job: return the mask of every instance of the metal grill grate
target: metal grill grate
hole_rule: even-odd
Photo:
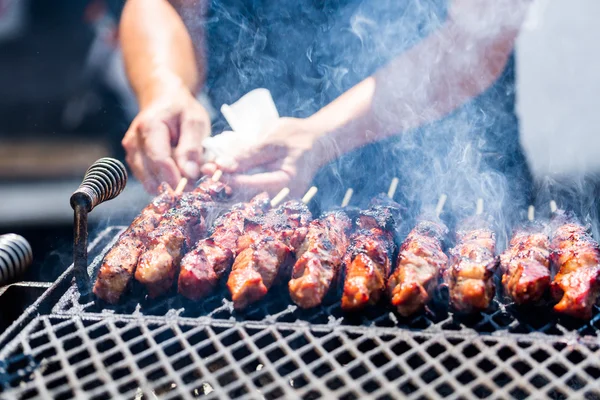
[[[127,303],[116,308],[104,307],[90,299],[80,298],[75,285],[66,285],[59,297],[46,296],[48,313],[39,304],[31,309],[21,331],[0,350],[0,380],[5,396],[24,398],[194,398],[198,397],[266,399],[367,398],[387,399],[400,398],[523,398],[530,397],[600,399],[600,343],[597,337],[599,314],[589,323],[558,320],[551,313],[538,310],[523,310],[497,303],[491,311],[470,319],[460,318],[444,310],[435,310],[435,314],[403,320],[384,306],[356,315],[345,315],[336,301],[315,310],[301,310],[282,299],[286,291],[271,294],[255,308],[243,314],[234,311],[231,302],[219,293],[201,303],[187,302],[175,295],[157,303],[134,297]],[[114,228],[105,231],[94,245],[106,248],[91,265],[94,269],[118,231]]]

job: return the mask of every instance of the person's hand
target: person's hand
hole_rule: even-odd
[[[122,144],[126,151],[126,160],[135,175],[143,184],[147,191],[155,193],[161,182],[167,182],[174,188],[183,176],[193,182],[200,177],[203,151],[201,144],[203,139],[210,135],[211,124],[209,115],[202,105],[197,101],[185,86],[177,86],[166,91],[142,108],[122,140]]]
[[[207,163],[201,168],[204,174],[213,174],[218,168],[224,172],[223,180],[236,190],[249,196],[262,191],[266,191],[272,196],[285,187],[289,187],[292,196],[302,195],[312,180],[319,167],[324,164],[324,160],[319,149],[317,132],[308,119],[282,118],[267,133],[249,147],[240,141],[236,145],[235,132],[226,132],[222,135],[231,135],[231,141],[232,145],[227,156],[218,157],[214,163]]]

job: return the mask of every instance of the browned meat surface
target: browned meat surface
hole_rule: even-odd
[[[140,256],[148,243],[150,233],[158,226],[165,212],[175,204],[177,197],[169,185],[163,184],[160,189],[160,193],[136,218],[118,240],[104,258],[95,283],[93,289],[94,294],[100,298],[110,303],[117,303],[129,284],[134,274]]]
[[[550,284],[550,244],[548,236],[543,231],[543,227],[539,225],[532,225],[519,229],[514,233],[509,246],[501,256],[502,282],[505,293],[517,304],[531,304],[539,301],[547,290]]]
[[[243,233],[246,219],[263,214],[269,204],[269,196],[264,193],[256,196],[250,202],[236,205],[228,212],[217,219],[213,227],[211,236],[198,242],[194,249],[186,254],[182,260],[178,284],[179,293],[190,299],[200,299],[212,291],[219,281],[231,267],[234,259],[237,254],[238,240]]]
[[[238,254],[245,249],[249,247],[254,243],[260,240],[260,237],[262,233],[263,227],[260,220],[251,218],[245,220],[243,234],[238,238],[236,252]]]
[[[496,242],[494,233],[487,222],[482,218],[475,217],[463,223],[462,227],[456,232],[457,240],[456,246],[450,250],[450,260],[448,268],[444,271],[444,275],[449,291],[451,305],[456,311],[468,313],[487,309],[493,299],[495,286],[493,280],[493,276],[498,264],[498,259],[495,255],[495,248]]]
[[[282,275],[292,255],[304,240],[311,217],[310,211],[304,204],[298,201],[289,201],[263,215],[246,221],[245,228],[254,234],[244,236],[244,244],[245,248],[240,251],[235,260],[226,285],[231,293],[235,309],[242,309],[263,297],[274,282],[276,277]],[[238,242],[238,251],[240,247]]]
[[[554,227],[551,245],[552,254],[551,256],[553,264],[557,271],[551,286],[551,292],[554,298],[559,301],[554,307],[554,311],[582,319],[591,319],[593,307],[599,295],[600,263],[600,251],[597,243],[588,232],[586,228],[579,223],[572,217],[560,212],[555,217],[553,223]]]
[[[171,210],[167,213],[158,226],[149,236],[147,249],[139,259],[135,274],[135,278],[145,286],[150,297],[156,297],[164,293],[171,288],[179,269],[181,260],[187,249],[191,248],[197,240],[206,234],[205,217],[213,202],[229,197],[231,189],[223,184],[206,178],[191,192],[184,195]]]
[[[291,248],[281,241],[273,237],[262,237],[259,242],[252,245],[244,250],[236,257],[227,285],[231,293],[235,309],[243,309],[265,296],[267,292],[273,284],[281,268],[286,262],[292,254]]]
[[[368,305],[375,304],[384,292],[387,280],[392,268],[392,259],[395,247],[393,233],[394,219],[393,212],[391,207],[377,205],[361,213],[358,222],[359,230],[350,237],[350,245],[344,258],[345,266],[345,277],[341,305],[343,310],[350,311],[360,309]]]
[[[428,220],[421,220],[408,235],[401,246],[398,258],[397,268],[388,280],[387,289],[392,304],[396,307],[399,314],[403,316],[408,316],[423,310],[432,297],[442,272],[447,264],[448,260],[442,249],[442,241],[448,230],[444,223]]]
[[[344,212],[338,211],[326,214],[323,218],[312,221],[309,225],[306,237],[297,252],[297,260],[292,271],[292,278],[289,282],[289,289],[292,300],[302,308],[310,308],[319,305],[330,288],[334,279],[338,275],[348,244],[346,233],[351,228],[351,222]]]

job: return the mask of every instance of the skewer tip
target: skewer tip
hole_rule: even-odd
[[[175,190],[176,195],[177,194],[181,194],[185,188],[188,182],[188,179],[184,177],[179,181],[179,182]]]
[[[353,195],[353,190],[352,188],[348,188],[345,194],[341,204],[341,207],[347,207]]]
[[[399,178],[395,177],[392,180],[387,194],[388,198],[393,199],[394,196],[399,182]]]
[[[441,194],[441,195],[436,206],[435,213],[436,217],[439,217],[440,216],[444,206],[447,199],[447,195],[445,194]]]
[[[273,198],[270,203],[271,207],[275,207],[289,194],[290,190],[288,187],[284,188],[274,197]]]
[[[223,174],[224,173],[220,170],[216,170],[212,176],[212,179],[214,182],[218,182],[221,178]]]
[[[315,186],[311,186],[301,200],[304,204],[308,204],[311,200],[316,194],[318,192],[318,188]]]
[[[551,213],[555,213],[557,210],[558,209],[557,204],[554,200],[551,200],[550,203],[550,207]]]
[[[477,200],[476,209],[476,215],[480,215],[483,214],[484,208],[484,202],[482,198],[478,198]]]
[[[535,207],[532,205],[530,205],[528,209],[528,220],[530,221],[534,221],[535,217]]]

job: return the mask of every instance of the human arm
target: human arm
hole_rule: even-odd
[[[203,84],[205,72],[204,39],[200,23],[206,0],[128,0],[124,8],[120,25],[120,37],[128,78],[140,104],[140,112],[131,125],[122,142],[127,154],[127,161],[138,179],[142,181],[146,189],[153,192],[164,181],[175,186],[183,175],[193,180],[198,178],[202,154],[201,140],[210,134],[210,120],[207,112],[195,99],[194,94]]]
[[[374,74],[361,82],[309,118],[301,120],[286,120],[276,127],[255,148],[231,155],[236,163],[217,163],[220,168],[236,174],[230,178],[234,185],[260,187],[266,183],[273,184],[278,180],[281,188],[301,175],[300,182],[305,183],[311,180],[303,175],[314,174],[319,167],[343,154],[369,143],[409,131],[443,117],[485,91],[501,74],[513,48],[515,39],[528,8],[529,0],[501,0],[492,2],[485,0],[453,0],[447,18],[441,27],[410,49],[393,59]],[[285,166],[272,169],[270,173],[249,176],[243,172],[258,165],[272,167],[279,164]]]
[[[516,38],[531,0],[503,0],[491,2],[486,0],[454,0],[451,4],[446,22],[437,30],[411,49],[397,57],[372,75],[344,93],[337,99],[312,116],[307,123],[316,134],[315,143],[333,141],[339,146],[339,153],[345,153],[368,143],[411,130],[444,117],[488,89],[501,75],[513,49]],[[324,152],[325,163],[338,155]]]

